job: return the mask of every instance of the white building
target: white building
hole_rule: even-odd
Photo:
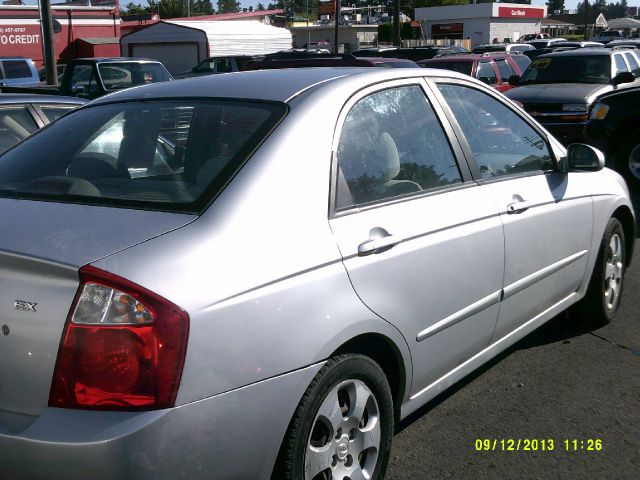
[[[416,21],[421,22],[423,33],[426,38],[435,39],[447,38],[452,39],[463,39],[470,38],[473,46],[484,43],[492,43],[496,38],[500,43],[507,39],[514,41],[524,34],[540,33],[541,29],[541,21],[546,15],[546,7],[506,3],[486,3],[424,8],[415,8]]]

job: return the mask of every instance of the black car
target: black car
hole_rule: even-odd
[[[511,99],[520,102],[526,111],[535,118],[557,138],[566,145],[576,142],[584,142],[584,130],[589,108],[598,96],[618,88],[640,85],[640,59],[634,50],[611,50],[603,48],[581,48],[543,55],[534,60],[523,74],[519,81],[513,83],[517,86],[504,94]]]
[[[33,94],[8,94],[2,93],[0,97],[0,155],[27,137],[32,133],[86,102],[87,101],[79,98]]]
[[[357,57],[381,57],[407,59],[416,62],[423,60],[430,59],[440,54],[459,53],[469,53],[465,48],[457,46],[444,46],[440,47],[432,46],[425,46],[421,47],[415,47],[399,48],[395,47],[385,48],[369,48],[357,50],[351,53]]]
[[[638,127],[640,123],[640,87],[634,87],[612,92],[599,97],[591,108],[586,126],[586,132],[588,141],[602,150],[607,154],[608,166],[617,170],[625,177],[630,187],[636,190],[640,190],[640,131]]]

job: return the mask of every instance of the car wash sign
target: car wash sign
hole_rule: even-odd
[[[535,18],[540,19],[545,17],[546,8],[538,8],[514,6],[504,7],[506,6],[498,6],[498,18]]]
[[[0,26],[0,46],[38,45],[41,42],[40,37],[41,36],[39,26],[34,27],[32,26],[9,25],[11,26]]]

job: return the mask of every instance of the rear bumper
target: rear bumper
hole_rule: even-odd
[[[87,411],[47,408],[37,419],[19,418],[14,414],[0,415],[0,478],[47,480],[85,477],[93,480],[112,479],[256,479],[269,478],[284,434],[299,400],[322,364],[312,366],[206,399],[170,409],[148,412],[115,412]],[[20,432],[14,431],[21,426],[29,425]]]

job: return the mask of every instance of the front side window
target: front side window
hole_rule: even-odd
[[[480,62],[477,67],[476,78],[485,83],[492,85],[497,83],[497,78],[493,67],[490,62]]]
[[[337,151],[339,172],[342,177],[338,183],[338,199],[351,198],[352,202],[338,202],[338,208],[357,204],[365,204],[393,197],[449,185],[462,181],[458,167],[442,126],[419,86],[405,86],[377,92],[362,99],[350,110],[343,125]]]
[[[506,82],[509,78],[510,76],[514,74],[511,69],[506,60],[496,60],[496,64],[498,67],[502,81]]]
[[[477,163],[483,178],[489,178],[532,171],[553,169],[553,165],[548,147],[544,139],[528,124],[506,106],[489,95],[473,88],[459,85],[438,83],[438,87],[451,109],[462,130]]]
[[[61,118],[26,142],[0,158],[0,197],[27,198],[198,213],[231,177],[284,114],[286,110],[282,104],[238,101],[164,100],[101,105],[79,110]]]
[[[71,78],[71,87],[76,90],[76,92],[86,95],[99,93],[99,88],[97,83],[95,71],[93,65],[77,65],[73,70]]]
[[[629,70],[622,56],[617,54],[618,55],[614,55],[615,65],[615,73],[616,75],[623,72],[628,72]]]
[[[4,152],[26,138],[39,127],[25,107],[12,107],[10,108],[0,108],[0,154]]]
[[[636,78],[640,76],[640,66],[634,55],[634,53],[630,52],[625,52],[624,55],[628,62],[632,72]]]

